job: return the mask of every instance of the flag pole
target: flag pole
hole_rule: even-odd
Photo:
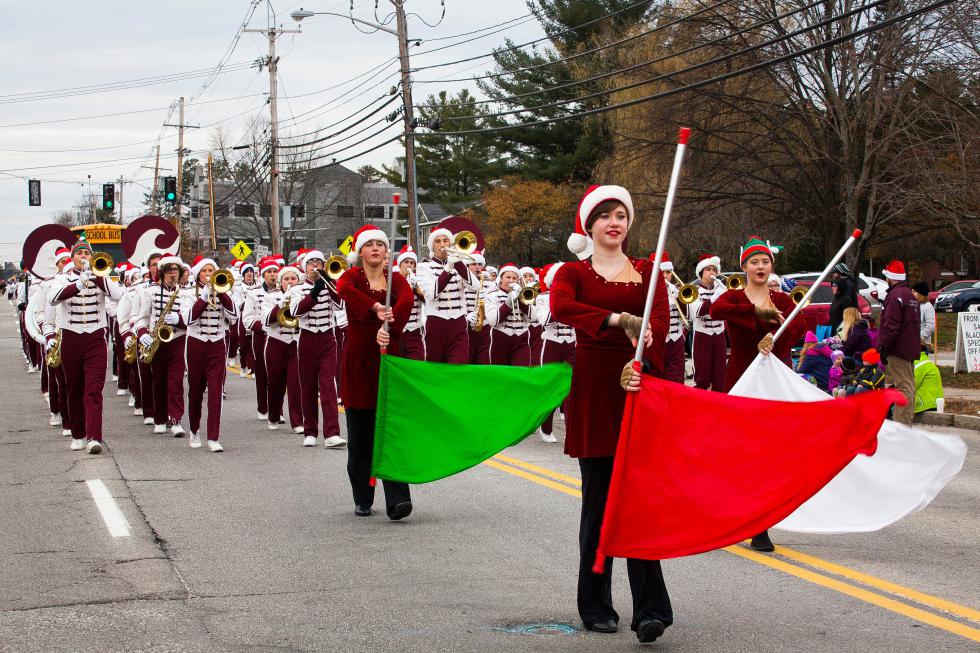
[[[639,366],[644,350],[644,340],[651,315],[657,281],[657,276],[663,256],[672,208],[679,181],[684,154],[691,130],[684,126],[679,132],[678,141],[668,191],[665,202],[664,212],[657,243],[650,284],[647,293],[641,327],[634,355],[634,367]]]
[[[861,229],[855,229],[828,264],[806,293],[803,298],[795,307],[788,317],[782,323],[774,334],[772,339],[774,344],[792,321],[803,309],[808,303],[812,296],[820,285],[830,273],[832,269],[840,260],[852,244],[858,240],[862,234]]]
[[[397,231],[398,208],[400,203],[400,193],[395,193],[392,195],[393,207],[392,223],[390,228],[389,249],[391,250],[394,244]],[[392,288],[394,264],[395,258],[391,257],[392,251],[389,251],[386,296],[384,308],[386,313],[390,308],[391,304]],[[387,332],[389,329],[388,324],[386,320],[381,327]],[[380,353],[387,354],[387,348],[382,348]]]

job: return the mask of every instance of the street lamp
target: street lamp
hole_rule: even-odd
[[[375,23],[344,14],[332,12],[319,12],[309,11],[302,8],[292,12],[290,16],[294,21],[299,22],[306,18],[318,15],[326,15],[340,17],[375,28],[398,37],[402,89],[406,167],[405,181],[408,204],[408,234],[410,243],[415,250],[419,251],[417,184],[416,180],[414,131],[415,123],[412,98],[408,48],[407,21],[404,9],[404,0],[389,0],[395,8],[397,30]]]

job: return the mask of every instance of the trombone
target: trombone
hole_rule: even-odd
[[[677,306],[678,314],[684,329],[690,330],[690,323],[688,319],[684,314],[687,306],[697,300],[699,296],[699,292],[697,288],[694,284],[685,284],[676,273],[675,271],[671,270],[671,274],[677,282],[678,294],[674,301]]]
[[[324,269],[318,269],[317,273],[335,293],[336,291],[336,283],[348,268],[348,263],[346,259],[340,255],[332,254],[325,262]]]
[[[230,270],[224,269],[219,269],[212,274],[208,283],[210,290],[208,301],[210,308],[214,309],[217,305],[216,296],[219,294],[223,294],[231,291],[235,282],[234,278]]]
[[[746,283],[744,274],[736,273],[727,276],[719,274],[717,278],[723,279],[728,290],[739,290],[745,288]]]
[[[446,255],[455,255],[464,260],[473,261],[472,254],[476,251],[478,244],[476,235],[470,231],[464,230],[457,233],[454,238],[453,244],[446,249]]]
[[[798,285],[793,288],[789,294],[791,299],[793,300],[794,304],[800,304],[804,299],[808,290],[806,287],[800,286]],[[807,302],[803,307],[805,308],[811,302],[807,301]]]
[[[108,253],[102,252],[97,252],[92,255],[89,265],[92,274],[99,277],[106,277],[110,275],[114,266],[113,258]]]

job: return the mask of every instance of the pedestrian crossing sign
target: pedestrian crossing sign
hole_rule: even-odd
[[[242,240],[239,240],[230,250],[237,260],[244,260],[252,254],[252,248]]]
[[[353,248],[354,243],[354,239],[352,235],[350,235],[339,245],[339,249],[345,256],[350,254]]]

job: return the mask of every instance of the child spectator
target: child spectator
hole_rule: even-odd
[[[840,386],[842,377],[844,371],[842,363],[845,357],[843,351],[839,350],[833,350],[831,356],[832,365],[828,373],[828,390],[832,395],[836,396],[835,390]]]
[[[863,365],[858,371],[855,378],[854,394],[868,391],[880,389],[883,387],[885,377],[880,365],[880,356],[876,349],[868,349],[862,356]]]
[[[844,356],[841,362],[841,370],[842,370],[840,382],[834,393],[834,397],[843,397],[853,393],[854,384],[857,371],[857,366],[854,358]]]
[[[878,344],[878,332],[879,332],[876,319],[872,316],[867,317],[868,327],[867,332],[871,342],[870,347],[873,348],[877,348]]]
[[[813,377],[815,385],[825,392],[828,392],[828,376],[831,366],[831,349],[824,343],[818,341],[814,331],[808,331],[805,336],[804,345],[801,351],[797,367],[797,371],[800,375]]]

